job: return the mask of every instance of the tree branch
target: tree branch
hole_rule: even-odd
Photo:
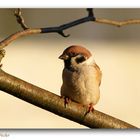
[[[36,28],[36,29],[31,28],[33,29],[28,29],[21,31],[15,33],[9,36],[5,39],[0,42],[0,49],[2,49],[7,46],[13,41],[20,37],[30,35],[32,34],[36,34],[41,33],[41,29],[37,28],[39,29]]]
[[[125,26],[123,25],[136,24],[140,24],[140,19],[131,19],[123,21],[116,21],[107,19],[99,18],[95,18],[94,14],[91,8],[87,8],[88,16],[85,17],[68,23],[58,26],[54,27],[38,28],[28,28],[28,27],[25,23],[23,18],[21,14],[21,9],[17,9],[19,10],[15,12],[15,16],[17,17],[17,21],[21,26],[24,30],[22,31],[17,32],[11,35],[5,39],[0,42],[0,49],[2,49],[8,45],[13,41],[19,38],[20,37],[28,35],[44,33],[57,33],[64,37],[68,37],[70,36],[69,34],[67,35],[64,34],[64,30],[68,29],[74,26],[76,26],[83,23],[91,21],[98,23],[106,24],[111,25],[118,27]]]
[[[7,73],[0,69],[0,90],[4,91],[16,97],[32,104],[49,111],[58,115],[66,118],[86,126],[92,128],[136,128],[136,127],[130,124],[103,113],[96,110],[87,114],[86,113],[88,108],[72,101],[65,107],[64,103],[64,99],[59,96],[52,93],[46,90],[40,88],[36,86],[22,80]],[[111,21],[104,19],[96,19],[94,16],[92,9],[87,9],[88,13],[88,16],[71,22],[57,27],[40,28],[32,29],[28,29],[21,14],[20,8],[19,10],[16,14],[16,15],[18,22],[24,30],[13,34],[8,37],[2,41],[0,43],[0,63],[3,56],[4,58],[5,52],[3,48],[8,45],[13,41],[22,36],[33,34],[42,33],[53,33],[55,32],[65,37],[68,37],[68,35],[65,35],[63,31],[67,29],[85,22],[91,21],[119,26],[130,24],[139,23],[139,20],[134,20],[129,21],[131,20],[120,22],[122,23],[115,21]],[[1,63],[0,66],[1,68]]]
[[[94,22],[105,24],[112,25],[118,27],[124,26],[125,25],[136,24],[140,24],[140,19],[131,19],[122,21],[118,21],[106,19],[100,18],[96,18],[96,21]]]
[[[61,97],[46,90],[40,88],[36,86],[26,82],[7,73],[0,69],[0,89],[14,96],[27,102],[32,104],[49,111],[58,115],[66,118],[91,128],[136,128],[136,127],[120,120],[108,115],[103,113],[96,110],[95,109],[93,113],[91,112],[86,115],[85,115],[88,109],[88,108],[80,104],[70,101],[66,107],[65,106],[64,102],[64,98]]]
[[[21,26],[24,30],[29,28],[28,27],[25,23],[24,20],[24,19],[21,14],[21,9],[19,7],[17,11],[15,11],[15,15],[17,19],[17,21]]]
[[[92,21],[95,20],[94,15],[93,17],[92,9],[87,9],[88,13],[88,16],[77,20],[73,21],[69,23],[65,24],[55,27],[39,28],[33,28],[28,29],[27,26],[25,26],[24,20],[22,16],[21,17],[21,12],[19,8],[18,11],[19,12],[15,12],[16,14],[17,20],[18,22],[24,30],[22,31],[17,32],[11,35],[2,41],[0,43],[0,49],[2,49],[8,45],[13,41],[20,37],[27,35],[42,33],[57,33],[63,36],[63,37],[67,37],[71,35],[65,35],[63,31],[67,29],[77,25],[88,21]]]

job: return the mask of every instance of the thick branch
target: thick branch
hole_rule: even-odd
[[[0,68],[0,89],[16,97],[44,109],[71,120],[91,128],[136,128],[136,127],[129,124],[120,120],[103,113],[96,110],[95,109],[93,113],[91,112],[86,115],[85,115],[87,111],[87,107],[84,107],[84,106],[71,101],[71,103],[70,101],[66,107],[65,107],[64,103],[64,99],[46,90],[40,88],[36,86],[26,82],[20,79],[8,74],[2,70]]]

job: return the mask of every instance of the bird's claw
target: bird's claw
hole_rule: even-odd
[[[64,97],[64,105],[66,109],[68,102],[69,104],[70,99],[68,97]]]
[[[93,104],[91,102],[88,106],[88,113],[91,112],[95,111],[94,110]]]
[[[66,109],[68,102],[69,104],[70,99],[68,97],[62,96],[63,99],[64,97],[64,106]]]
[[[84,116],[85,116],[89,113],[94,111],[94,108],[92,103],[91,102],[88,106],[88,110],[86,112]]]

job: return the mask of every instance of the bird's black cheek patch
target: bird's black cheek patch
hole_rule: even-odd
[[[81,63],[87,59],[83,56],[76,58],[76,60],[77,64]]]
[[[68,60],[64,60],[65,67],[69,67],[71,64],[71,62],[69,58]]]
[[[65,67],[65,68],[70,69],[71,65],[71,59],[66,60],[64,61]]]

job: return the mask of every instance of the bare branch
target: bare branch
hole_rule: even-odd
[[[17,19],[17,21],[21,26],[24,30],[29,28],[28,27],[25,23],[24,20],[24,19],[21,14],[21,9],[19,7],[16,12],[15,10],[15,15]]]
[[[41,29],[36,29],[38,28],[34,29],[28,29],[21,31],[15,33],[7,37],[7,38],[0,42],[0,49],[2,49],[7,46],[13,41],[20,37],[29,35],[34,34],[36,34],[41,33]]]
[[[48,33],[57,33],[64,37],[68,37],[70,36],[69,34],[67,35],[64,34],[64,30],[65,30],[74,26],[76,26],[83,23],[91,21],[98,23],[106,24],[111,25],[113,25],[119,27],[126,25],[135,24],[140,24],[140,19],[131,19],[123,21],[117,21],[111,20],[100,18],[95,18],[93,11],[91,8],[87,9],[88,15],[88,16],[85,17],[68,23],[55,27],[39,28],[35,28],[29,29],[25,23],[24,24],[24,20],[22,16],[21,15],[21,11],[19,8],[18,10],[15,14],[17,18],[18,23],[21,25],[24,30],[25,31],[20,31],[13,34],[8,37],[0,42],[0,49],[2,49],[8,45],[13,41],[19,38],[20,37],[33,34]]]
[[[61,25],[57,27],[40,28],[32,29],[27,29],[24,23],[24,20],[21,15],[21,11],[19,9],[18,12],[16,14],[17,20],[22,27],[23,27],[24,31],[20,31],[11,35],[2,41],[0,43],[0,49],[2,49],[8,45],[13,41],[22,36],[34,34],[43,33],[57,33],[63,36],[63,37],[67,37],[71,35],[65,35],[63,31],[67,29],[77,25],[88,21],[92,21],[96,19],[94,18],[92,13],[92,9],[89,9],[87,10],[89,14],[87,15],[89,16],[76,20],[66,24]]]
[[[64,100],[63,98],[46,90],[40,88],[36,86],[26,82],[9,74],[5,72],[0,69],[0,89],[16,97],[44,109],[49,111],[58,115],[66,118],[91,128],[136,128],[136,127],[120,120],[108,115],[103,113],[96,110],[85,115],[88,109],[88,108],[80,104],[73,102],[74,101],[69,102],[67,106],[65,108]]]
[[[42,32],[40,33],[48,33],[55,32],[60,34],[64,37],[67,37],[70,35],[66,35],[64,36],[64,35],[63,31],[74,26],[87,22],[91,21],[95,21],[95,19],[92,9],[87,9],[88,13],[88,16],[84,17],[85,18],[78,19],[74,21],[61,25],[57,27],[42,28],[41,27]]]
[[[96,18],[96,21],[94,22],[105,24],[111,25],[119,27],[126,25],[135,24],[140,24],[140,19],[131,19],[123,21],[119,21],[111,20],[100,18]]]

